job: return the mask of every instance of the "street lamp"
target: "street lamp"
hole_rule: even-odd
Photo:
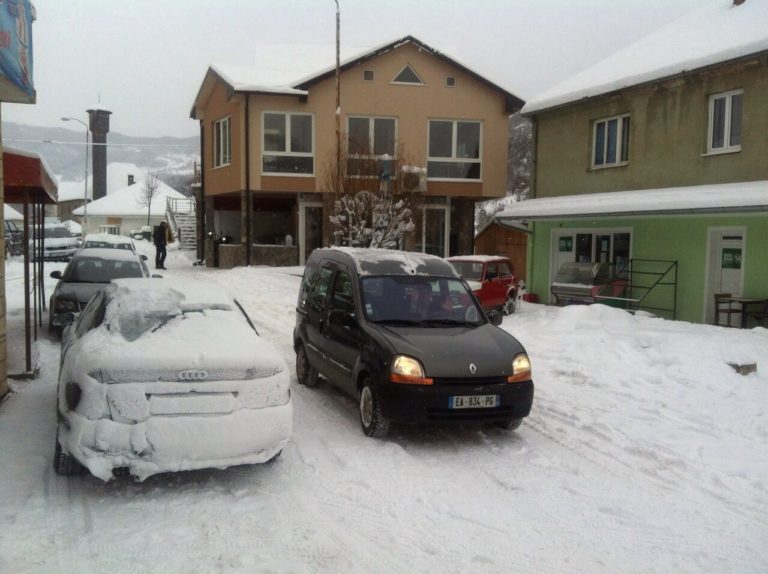
[[[83,230],[84,233],[87,220],[87,189],[88,167],[89,136],[89,128],[87,124],[80,119],[69,117],[61,117],[61,121],[74,121],[79,123],[85,127],[86,135],[85,162],[84,198]]]

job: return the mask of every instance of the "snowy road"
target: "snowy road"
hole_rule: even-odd
[[[123,478],[106,484],[92,477],[62,478],[53,474],[51,463],[55,428],[54,401],[59,345],[45,338],[40,345],[42,375],[33,382],[13,384],[16,391],[0,407],[0,572],[514,572],[765,572],[768,568],[768,330],[741,331],[633,317],[601,306],[559,309],[529,306],[504,324],[526,345],[533,362],[536,393],[533,412],[517,433],[491,427],[396,428],[385,442],[363,437],[354,403],[325,384],[315,389],[294,386],[295,436],[276,465],[155,476],[140,484]],[[170,252],[166,276],[200,278],[220,284],[238,297],[262,334],[276,346],[290,366],[295,361],[291,340],[300,269],[253,268],[224,271],[193,268],[179,253]],[[725,361],[758,362],[758,372],[742,378]],[[22,296],[8,283],[9,308]]]

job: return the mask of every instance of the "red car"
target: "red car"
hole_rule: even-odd
[[[447,259],[467,282],[486,310],[499,309],[505,314],[514,313],[517,294],[517,280],[512,263],[508,258],[500,256],[478,255],[469,255],[465,256],[455,256]]]

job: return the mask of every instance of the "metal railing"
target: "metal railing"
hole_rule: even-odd
[[[628,263],[616,271],[613,280],[604,286],[595,297],[595,301],[622,303],[628,311],[646,310],[670,315],[671,319],[676,320],[677,298],[678,261],[642,259],[630,259]],[[624,283],[623,296],[603,294],[607,292],[615,292],[618,283]],[[654,292],[653,304],[646,302]],[[669,305],[663,304],[670,301]]]

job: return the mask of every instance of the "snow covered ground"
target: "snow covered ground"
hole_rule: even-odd
[[[665,321],[600,306],[560,308],[526,304],[502,325],[524,343],[532,359],[536,392],[532,414],[514,434],[490,426],[397,428],[386,441],[365,438],[359,428],[356,404],[325,384],[313,390],[294,385],[295,434],[277,464],[153,476],[141,484],[124,478],[105,483],[92,477],[61,478],[52,470],[58,344],[44,333],[39,343],[41,374],[36,381],[11,383],[14,391],[0,408],[0,572],[474,572],[766,572],[768,560],[768,329],[745,331]],[[177,278],[198,277],[228,289],[239,298],[261,332],[292,366],[295,359],[290,341],[301,268],[212,270],[192,266],[188,254],[170,250],[164,276]],[[21,307],[20,266],[16,258],[7,265],[8,312]],[[757,372],[741,377],[726,362],[757,363]],[[47,273],[63,264],[45,264]]]

